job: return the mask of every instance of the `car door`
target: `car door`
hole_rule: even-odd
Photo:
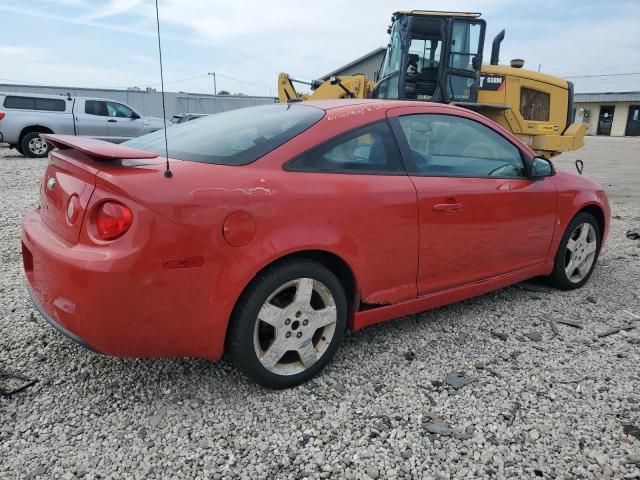
[[[362,303],[369,305],[390,304],[417,297],[416,278],[418,258],[418,209],[415,189],[403,166],[390,128],[381,111],[382,120],[359,127],[325,142],[286,163],[288,196],[298,199],[291,208],[303,217],[302,226],[308,221],[326,223],[331,232],[342,232],[335,240],[347,251],[359,274],[358,292]],[[329,121],[326,128],[331,128]]]
[[[107,110],[106,101],[77,99],[76,102],[75,115],[76,131],[77,135],[90,137],[102,140],[108,140],[107,129]]]
[[[109,141],[116,143],[120,143],[144,134],[144,123],[140,116],[129,107],[123,104],[109,101],[107,104],[108,117],[107,126]]]
[[[429,113],[421,113],[417,108],[398,108],[390,111],[392,124],[402,150],[404,159],[418,194],[420,231],[419,267],[417,281],[419,295],[450,288],[544,263],[548,255],[556,220],[556,190],[548,179],[533,179],[528,176],[528,167],[523,157],[524,153],[516,144],[469,113],[461,111],[452,115],[451,109],[431,108]]]

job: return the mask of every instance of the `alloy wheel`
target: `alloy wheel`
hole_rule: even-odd
[[[270,295],[259,310],[254,329],[254,348],[260,363],[270,372],[280,375],[295,375],[308,369],[320,359],[329,347],[336,331],[337,313],[335,301],[329,289],[320,281],[309,278],[298,278],[282,285]]]
[[[564,265],[567,278],[573,283],[578,283],[584,279],[588,274],[595,260],[597,251],[597,235],[594,227],[589,223],[582,223],[574,229],[567,243]]]

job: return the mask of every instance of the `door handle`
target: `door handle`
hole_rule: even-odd
[[[113,119],[108,119],[108,122],[113,123],[117,123],[117,120]]]
[[[433,205],[433,210],[439,212],[453,213],[458,210],[462,208],[462,204],[460,203],[439,203]]]

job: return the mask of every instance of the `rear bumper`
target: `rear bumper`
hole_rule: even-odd
[[[130,235],[128,242],[124,238],[109,245],[69,244],[46,227],[37,209],[24,219],[22,232],[23,264],[34,304],[49,323],[68,337],[94,351],[107,355],[123,357],[195,357],[215,360],[221,357],[229,312],[220,306],[208,288],[194,288],[212,283],[211,261],[199,268],[184,268],[169,270],[163,267],[163,259],[176,255],[176,246],[185,241],[170,223],[156,216],[148,231],[153,231],[155,235]],[[145,222],[139,215],[138,222]]]
[[[28,286],[28,292],[32,302],[35,307],[43,318],[52,326],[62,334],[67,337],[74,341],[87,349],[96,353],[100,353],[79,337],[59,324],[42,306],[38,301],[35,296],[32,288]]]

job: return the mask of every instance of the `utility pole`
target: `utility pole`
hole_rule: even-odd
[[[217,95],[216,75],[216,73],[214,72],[209,72],[208,75],[213,77],[214,87],[214,95]]]

